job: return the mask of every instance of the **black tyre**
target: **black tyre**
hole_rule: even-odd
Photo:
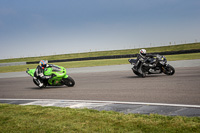
[[[168,65],[165,67],[164,74],[169,75],[173,75],[175,73],[175,69],[170,65]]]
[[[63,83],[67,86],[69,87],[73,87],[75,85],[75,81],[69,76],[67,77],[69,78],[63,79]]]
[[[134,70],[133,69],[133,73],[138,76],[139,76],[140,73]]]

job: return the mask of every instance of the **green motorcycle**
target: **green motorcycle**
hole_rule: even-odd
[[[46,76],[50,76],[53,78],[47,79],[44,80],[44,85],[41,87],[39,88],[45,88],[47,86],[60,86],[65,85],[69,87],[73,87],[75,85],[75,81],[69,76],[66,73],[66,69],[63,67],[55,65],[50,65],[50,67],[45,68],[44,71],[44,75]],[[38,86],[40,85],[36,82],[34,74],[36,69],[29,69],[28,67],[26,73],[30,75],[32,78],[33,76],[33,82]]]

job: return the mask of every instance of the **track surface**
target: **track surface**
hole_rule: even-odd
[[[155,103],[181,104],[196,105],[200,105],[200,67],[188,67],[186,68],[176,68],[176,73],[172,76],[167,76],[163,74],[155,75],[150,75],[145,78],[140,78],[134,75],[131,70],[121,71],[108,72],[80,73],[74,73],[69,75],[76,81],[76,85],[72,88],[68,87],[48,87],[44,89],[40,89],[34,85],[31,77],[11,78],[4,78],[0,80],[0,98],[25,99],[57,99],[80,100],[90,100],[113,101],[140,102]]]

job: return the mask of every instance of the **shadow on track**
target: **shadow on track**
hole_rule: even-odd
[[[167,76],[168,78],[168,75],[155,74],[153,75],[149,74],[148,76],[147,74],[145,78],[149,78],[160,77],[166,77]],[[134,76],[127,76],[124,78],[138,78],[136,79],[140,78],[143,79],[143,77],[140,77],[136,75],[132,75]]]
[[[40,90],[53,89],[67,88],[70,88],[66,86],[48,86],[44,88],[34,87],[28,87],[27,89]]]

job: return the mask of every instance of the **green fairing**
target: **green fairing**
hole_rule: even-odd
[[[62,85],[62,82],[61,82],[63,78],[68,78],[68,75],[66,75],[66,69],[63,67],[55,65],[53,65],[53,66],[45,68],[44,71],[44,75],[47,76],[54,75],[50,80],[49,78],[48,82],[50,85],[57,86]],[[28,69],[27,72],[30,76],[34,77],[34,74],[36,69]]]
[[[34,74],[36,69],[28,69],[27,72],[30,76],[34,77]]]
[[[68,78],[68,75],[65,75],[64,78]]]

